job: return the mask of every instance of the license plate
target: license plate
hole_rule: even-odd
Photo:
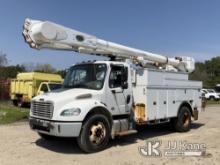
[[[30,125],[32,129],[41,130],[43,131],[47,131],[47,133],[50,129],[47,122],[44,122],[40,120],[34,119],[30,119]]]
[[[31,123],[35,125],[46,127],[47,127],[47,123],[40,120],[32,119],[31,118]]]

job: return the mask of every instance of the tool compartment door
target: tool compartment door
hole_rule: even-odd
[[[147,102],[147,110],[148,120],[155,120],[157,117],[157,110],[158,106],[157,108],[158,96],[156,90],[152,89],[147,89],[147,98],[146,96]]]
[[[163,119],[167,118],[167,89],[158,89],[157,92],[158,101],[157,104],[157,119]]]

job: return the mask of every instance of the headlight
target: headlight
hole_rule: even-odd
[[[60,115],[63,116],[78,116],[81,112],[80,108],[72,108],[70,109],[66,109],[62,111]]]

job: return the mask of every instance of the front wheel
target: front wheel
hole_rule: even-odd
[[[173,118],[171,121],[172,126],[176,131],[181,132],[186,132],[190,130],[191,120],[191,113],[188,107],[183,106],[183,107],[180,108],[177,118]]]
[[[110,134],[110,125],[109,121],[105,115],[100,114],[96,114],[94,115],[89,117],[83,125],[81,132],[78,138],[77,137],[77,142],[79,146],[83,151],[88,153],[100,151],[106,148],[107,145],[109,140]]]

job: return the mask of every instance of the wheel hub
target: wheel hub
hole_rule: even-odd
[[[106,135],[106,131],[105,127],[103,123],[100,122],[91,126],[89,139],[92,143],[97,145],[98,144],[99,144],[104,140]]]
[[[188,127],[190,118],[189,119],[189,114],[188,113],[184,113],[183,120],[183,127]]]

